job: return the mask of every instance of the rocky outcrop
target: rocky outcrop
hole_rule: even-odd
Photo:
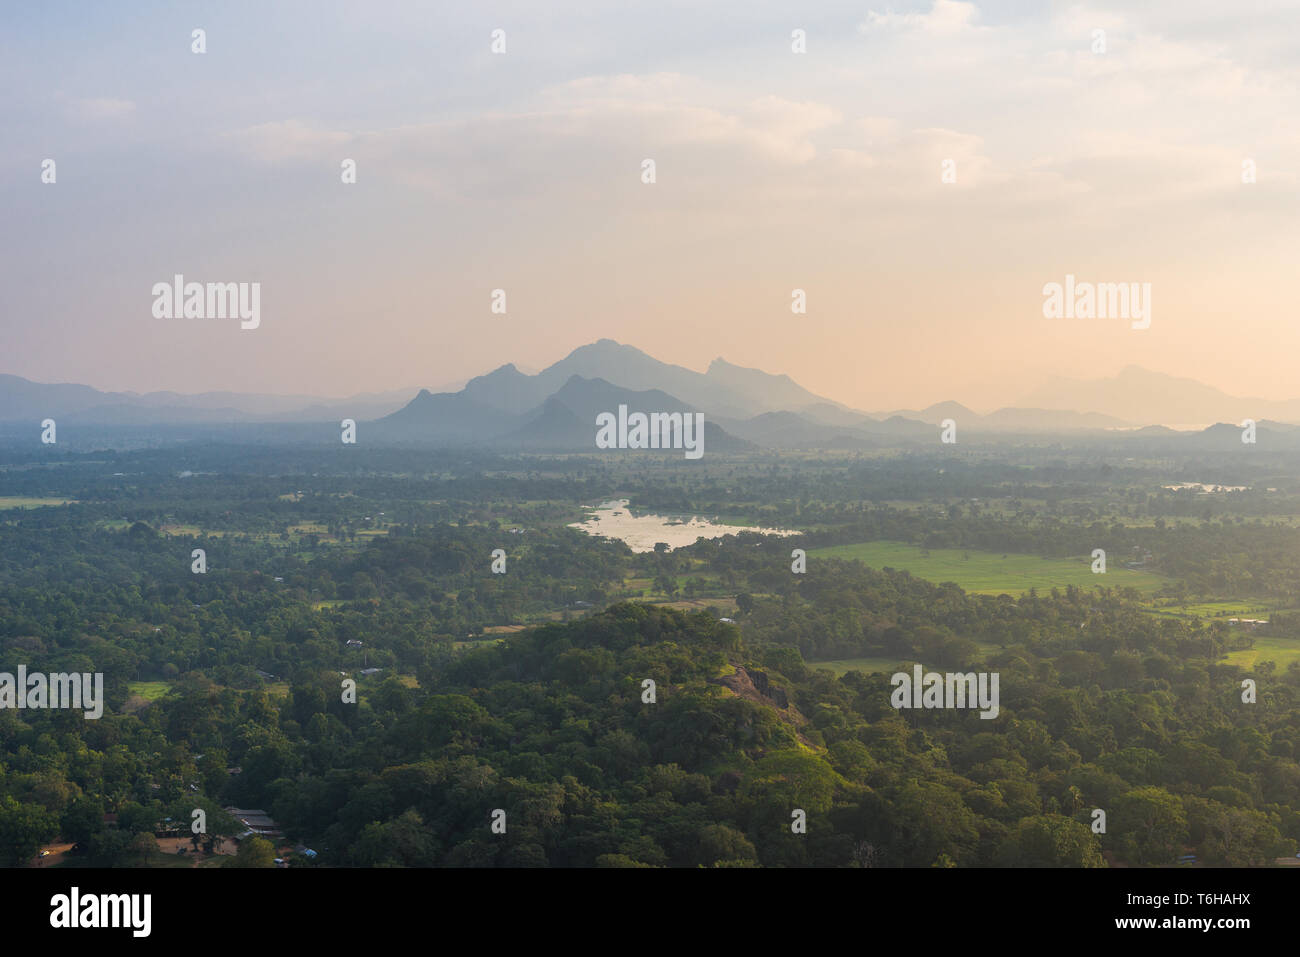
[[[715,683],[721,684],[739,697],[777,709],[788,722],[797,726],[805,723],[805,719],[791,705],[785,690],[771,683],[766,672],[736,666],[734,673],[711,679]]]

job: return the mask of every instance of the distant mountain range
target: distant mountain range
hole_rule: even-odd
[[[715,450],[755,447],[798,449],[864,449],[933,442],[940,422],[953,418],[964,435],[1092,434],[1157,442],[1175,440],[1210,449],[1241,438],[1236,422],[1189,434],[1158,426],[1147,428],[1139,395],[1160,395],[1172,422],[1218,421],[1204,386],[1193,382],[1188,394],[1198,402],[1176,415],[1178,390],[1186,381],[1138,370],[1125,370],[1121,400],[1107,408],[1129,408],[1128,415],[1067,408],[1045,388],[1034,393],[1033,402],[980,415],[956,402],[944,402],[922,409],[869,414],[813,393],[789,378],[714,360],[704,374],[658,360],[631,346],[605,339],[581,347],[537,374],[525,374],[511,363],[470,380],[461,391],[436,394],[423,390],[408,406],[367,426],[369,438],[383,442],[439,445],[474,444],[529,450],[592,450],[596,415],[624,404],[633,411],[700,411],[706,414],[706,447]],[[1266,438],[1287,436],[1287,446],[1300,442],[1300,430],[1286,424],[1259,419],[1259,434]],[[1251,406],[1251,400],[1232,400],[1222,405],[1234,412]]]
[[[472,389],[475,384],[491,380],[509,388],[520,384],[511,375],[526,378],[509,367],[512,374],[494,379],[501,370],[474,380],[462,392],[434,394],[423,389],[405,408],[366,426],[367,440],[393,444],[442,445],[475,444],[530,451],[593,451],[597,414],[616,411],[623,404],[631,411],[677,413],[701,411],[661,390],[633,390],[613,385],[603,379],[571,375],[556,391],[525,411],[515,411],[524,403],[525,386],[506,398],[498,395],[496,405],[487,401],[491,396],[482,385]],[[715,451],[735,451],[750,447],[750,443],[734,437],[706,418],[704,429],[704,449]]]
[[[383,416],[409,402],[415,388],[332,399],[316,396],[213,392],[190,394],[163,391],[150,393],[104,392],[85,385],[37,383],[14,375],[0,374],[0,422],[17,422],[48,417],[75,416],[80,422],[102,425],[138,425],[180,423],[214,423],[270,421],[281,422],[328,421],[343,415],[359,419]]]
[[[813,394],[784,375],[774,375],[733,365],[716,358],[704,374],[652,358],[637,348],[605,339],[576,349],[566,357],[534,375],[524,375],[512,363],[470,380],[463,391],[470,397],[503,411],[522,412],[537,406],[576,375],[588,379],[600,379],[633,391],[660,390],[713,417],[748,417],[767,411],[796,411],[819,403],[850,411],[846,407]]]
[[[1116,417],[1138,425],[1162,424],[1171,425],[1224,422],[1239,423],[1246,418],[1284,422],[1300,422],[1300,399],[1280,401],[1235,397],[1194,380],[1157,373],[1134,366],[1127,366],[1115,377],[1087,380],[1054,377],[1021,400],[1021,405],[1051,410],[1078,409]]]
[[[961,436],[1074,435],[1140,439],[1151,444],[1176,440],[1212,448],[1239,438],[1241,419],[1254,418],[1260,435],[1300,448],[1300,402],[1240,399],[1197,382],[1130,367],[1111,378],[1094,380],[1052,379],[1015,406],[980,415],[955,401],[869,414],[811,392],[787,376],[736,366],[719,357],[702,373],[656,359],[634,347],[603,338],[532,374],[508,364],[471,379],[456,391],[400,390],[333,399],[302,395],[135,393],[103,392],[84,385],[36,383],[13,375],[0,375],[0,424],[28,426],[46,417],[102,428],[284,424],[286,441],[306,431],[288,426],[358,420],[365,441],[396,445],[476,446],[539,451],[592,451],[598,414],[626,405],[630,411],[705,413],[705,449],[722,451],[761,447],[796,449],[864,449],[932,442],[943,419],[955,419]],[[1157,424],[1221,423],[1181,432]]]

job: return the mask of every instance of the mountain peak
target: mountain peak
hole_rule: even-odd
[[[745,377],[755,380],[763,379],[772,382],[777,382],[793,384],[793,381],[788,374],[780,373],[768,373],[758,369],[741,366],[731,363],[724,358],[718,357],[711,362],[706,373],[714,375],[727,374],[736,377]]]
[[[485,379],[493,377],[510,377],[522,375],[514,363],[508,362],[476,378],[481,379]]]
[[[571,359],[580,355],[589,355],[593,353],[619,353],[629,355],[645,356],[645,353],[633,346],[621,343],[609,338],[601,338],[593,342],[580,346],[571,351],[567,358]]]
[[[937,415],[951,417],[955,416],[970,417],[977,416],[974,412],[955,400],[946,400],[931,405],[922,410],[923,414],[930,416]]]

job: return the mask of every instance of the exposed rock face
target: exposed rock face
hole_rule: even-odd
[[[788,698],[784,690],[771,685],[766,674],[760,671],[750,671],[749,675],[754,685],[760,694],[774,702],[777,707],[785,710],[788,706]]]
[[[785,711],[790,708],[788,697],[784,690],[771,684],[766,673],[737,666],[734,674],[723,676],[712,680],[727,688],[739,697]]]

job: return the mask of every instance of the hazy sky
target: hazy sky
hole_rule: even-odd
[[[1295,2],[989,3],[764,2],[222,2],[200,3],[31,3],[0,8],[0,325],[0,371],[103,388],[348,393],[460,380],[508,361],[539,368],[602,336],[701,371],[714,356],[792,376],[810,389],[865,409],[917,406],[952,397],[976,406],[1010,403],[1052,374],[1100,378],[1133,363],[1261,398],[1300,397],[1300,330],[1292,287],[1300,251],[1300,10]],[[1151,328],[1136,331],[1123,319],[1044,319],[1042,287],[1071,273],[1081,281],[1152,283]],[[153,318],[151,286],[178,273],[195,282],[261,282],[261,322]],[[506,289],[507,315],[490,313],[492,289]],[[807,291],[807,315],[791,314],[792,289]],[[191,53],[192,29],[206,29],[207,53]],[[343,159],[357,160],[357,183],[341,183]],[[56,160],[57,183],[41,183],[42,160]],[[806,54],[792,53],[792,30],[806,30]],[[492,30],[505,30],[506,53],[492,53]],[[1242,183],[1243,160],[1254,160],[1258,182]],[[641,182],[645,158],[656,161],[656,183]],[[957,182],[942,182],[943,161],[951,159]]]

